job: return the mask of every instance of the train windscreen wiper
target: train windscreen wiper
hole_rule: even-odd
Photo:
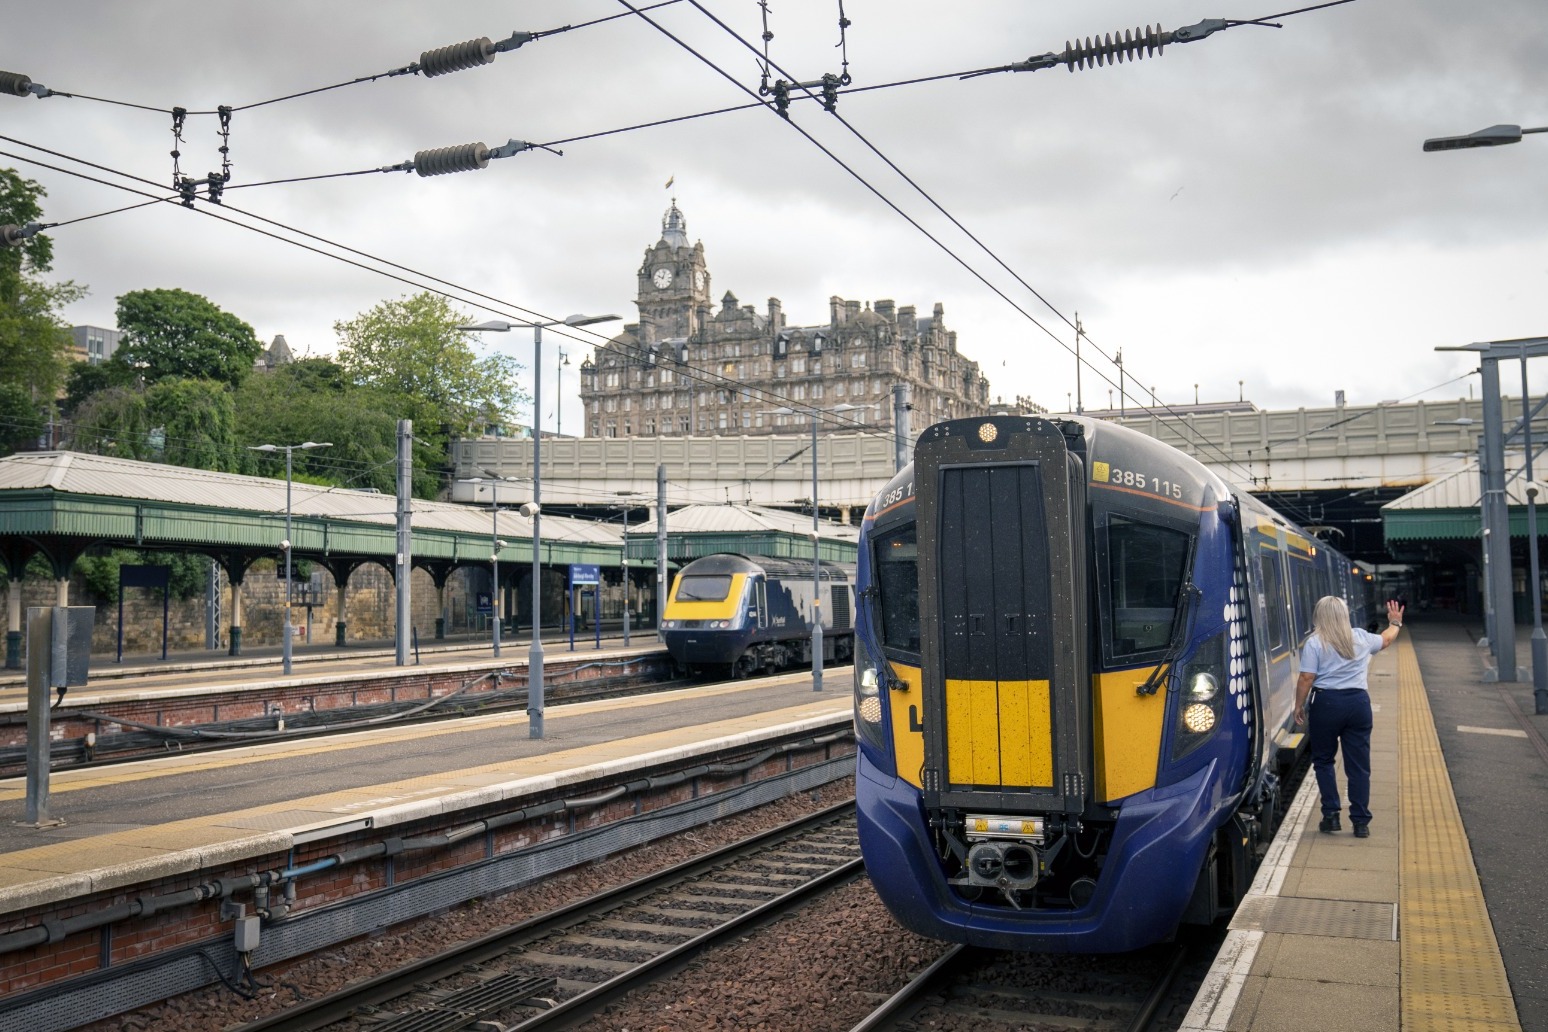
[[[1167,649],[1159,660],[1146,681],[1137,688],[1137,695],[1152,695],[1158,691],[1163,682],[1171,679],[1172,671],[1187,641],[1187,632],[1194,607],[1202,597],[1202,592],[1190,580],[1180,586]]]

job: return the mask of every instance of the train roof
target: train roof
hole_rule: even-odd
[[[682,567],[680,576],[763,572],[765,576],[783,579],[811,578],[814,567],[811,560],[732,553],[719,553],[697,559]],[[846,582],[851,579],[855,565],[823,560],[820,564],[822,580]]]

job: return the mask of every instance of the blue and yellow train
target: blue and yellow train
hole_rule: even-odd
[[[859,556],[855,714],[860,743],[856,790],[863,852],[875,889],[901,924],[928,937],[998,948],[1043,951],[1120,952],[1165,940],[1183,923],[1211,923],[1241,900],[1274,827],[1282,769],[1303,743],[1292,722],[1296,657],[1319,596],[1341,594],[1359,623],[1374,615],[1374,576],[1176,449],[1119,425],[1084,418],[988,417],[940,422],[920,435],[912,467],[899,474],[866,511]]]
[[[822,649],[825,660],[846,661],[853,655],[855,564],[822,561],[815,571],[811,560],[725,553],[701,557],[681,568],[667,599],[662,625],[664,644],[677,665],[692,674],[741,677],[812,663],[812,614],[815,608],[822,621]],[[819,604],[813,607],[814,593],[819,594]]]

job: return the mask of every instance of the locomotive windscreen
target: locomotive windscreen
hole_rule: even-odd
[[[1050,685],[1053,673],[1049,554],[1039,465],[1017,464],[942,469],[939,580],[944,639],[942,650],[948,785],[954,789],[1046,788],[1054,786]]]

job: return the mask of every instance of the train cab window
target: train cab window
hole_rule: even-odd
[[[675,599],[680,602],[697,601],[723,601],[728,597],[731,584],[731,575],[699,575],[680,577]]]
[[[1105,570],[1107,641],[1111,658],[1128,658],[1162,649],[1168,645],[1180,589],[1186,575],[1192,542],[1191,535],[1181,530],[1137,522],[1115,515],[1109,517],[1105,538]]]
[[[878,592],[878,611],[882,643],[886,647],[914,654],[920,653],[919,589],[918,585],[916,529],[913,523],[874,538],[873,552]]]

